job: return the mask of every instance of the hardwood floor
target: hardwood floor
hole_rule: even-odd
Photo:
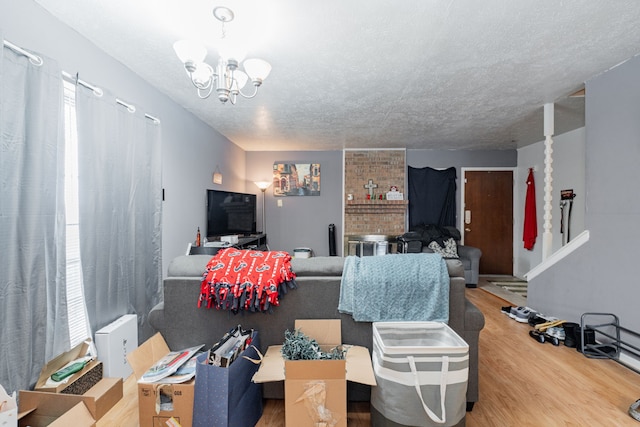
[[[562,346],[556,347],[548,343],[541,344],[528,336],[529,326],[512,320],[500,312],[500,306],[511,305],[506,301],[479,288],[466,290],[468,298],[484,313],[486,324],[480,336],[479,360],[480,400],[466,416],[466,427],[587,426],[640,426],[627,413],[629,406],[640,397],[640,375],[610,360],[588,359],[574,349]],[[124,391],[125,397],[106,415],[97,423],[98,427],[116,426],[131,427],[138,426],[136,382],[131,376],[125,383]],[[265,404],[264,413],[257,427],[284,427],[284,406],[282,401],[268,400]],[[349,405],[348,422],[349,427],[368,427],[370,423],[368,404],[353,403]]]
[[[466,425],[470,427],[511,426],[635,426],[640,424],[627,414],[629,406],[640,397],[640,375],[610,360],[588,359],[574,349],[563,346],[555,347],[549,343],[541,344],[529,337],[528,332],[531,328],[526,324],[516,322],[500,312],[500,307],[508,303],[480,289],[467,289],[467,296],[485,315],[486,326],[481,333],[479,353],[480,399],[471,413],[467,413]]]

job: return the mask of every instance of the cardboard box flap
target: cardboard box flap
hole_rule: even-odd
[[[366,347],[356,346],[347,346],[348,350],[346,354],[346,379],[355,382],[375,386],[376,382],[369,351]]]
[[[345,360],[324,360],[320,363],[316,360],[304,360],[288,361],[285,361],[285,374],[287,380],[312,380],[320,378],[328,380],[344,380],[346,371],[345,366]]]
[[[316,340],[321,345],[325,345],[336,346],[342,344],[341,333],[341,319],[295,319],[295,329],[298,330],[298,329],[306,335]]]
[[[282,357],[281,350],[282,346],[269,346],[265,354],[262,359],[259,370],[252,376],[252,381],[256,383],[261,383],[279,381],[283,381],[285,378],[285,367],[284,358]]]
[[[66,412],[59,416],[50,414],[37,408],[19,415],[19,426],[27,425],[30,427],[66,427],[72,425],[78,427],[93,427],[96,425],[85,405],[81,402],[76,404]]]
[[[19,404],[19,415],[20,425],[27,423],[33,427],[38,427],[47,425],[56,426],[76,426],[83,427],[95,425],[95,421],[84,402],[81,396],[73,395],[56,394],[44,392],[20,391]]]
[[[108,412],[123,396],[123,385],[122,378],[103,378],[96,385],[89,389],[86,393],[81,395],[75,394],[54,393],[39,391],[32,391],[20,390],[20,412],[26,412],[36,408],[36,412],[45,413],[52,413],[57,417],[80,401],[87,408],[93,420],[98,420]]]
[[[123,382],[122,378],[119,377],[115,378],[104,378],[82,395],[86,397],[98,398],[104,395],[110,391],[115,385],[116,389],[119,385],[119,384]],[[122,386],[119,387],[122,388]]]
[[[96,424],[85,404],[81,403],[75,404],[75,406],[58,418],[54,424],[50,425],[50,427],[67,426],[83,426],[94,427]]]
[[[152,365],[170,352],[170,350],[161,334],[157,332],[156,334],[143,343],[143,344],[129,354],[127,356],[127,360],[131,366],[138,381]]]
[[[85,404],[94,418],[98,420],[104,416],[123,396],[123,383],[122,378],[118,377],[119,378],[104,378],[94,386],[81,396]]]
[[[85,356],[88,352],[91,341],[88,337],[88,339],[74,347],[70,350],[64,353],[63,353],[46,363],[43,367],[35,387],[36,389],[44,387],[47,380],[50,376],[65,365],[72,361]],[[80,372],[73,375],[76,376],[80,376]]]

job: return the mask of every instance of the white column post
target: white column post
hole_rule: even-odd
[[[546,260],[550,254],[551,256],[553,235],[552,234],[552,192],[553,188],[552,183],[553,180],[552,175],[553,170],[552,165],[553,160],[552,155],[553,151],[552,147],[553,141],[552,136],[554,133],[554,103],[548,103],[544,105],[544,124],[545,146],[544,170],[545,174],[544,181],[544,225],[542,253],[542,259]]]

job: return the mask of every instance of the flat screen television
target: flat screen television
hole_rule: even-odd
[[[213,238],[226,235],[248,235],[256,233],[256,195],[226,191],[212,190],[207,190],[207,204],[206,208],[207,216],[207,222],[206,237]]]

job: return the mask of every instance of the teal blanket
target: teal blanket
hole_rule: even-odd
[[[437,253],[411,253],[361,257],[348,256],[345,260],[341,283],[340,297],[338,309],[341,313],[351,314],[355,321],[436,321],[448,323],[449,313],[449,277],[445,260]]]

